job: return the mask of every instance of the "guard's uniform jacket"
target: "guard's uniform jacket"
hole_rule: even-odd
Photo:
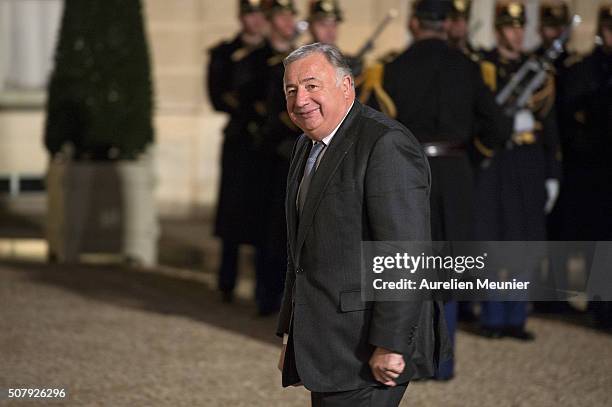
[[[536,119],[534,131],[512,135],[512,143],[493,157],[477,171],[477,186],[476,191],[477,213],[475,227],[477,240],[546,240],[545,219],[544,209],[547,197],[545,186],[545,179],[560,177],[560,155],[557,126],[554,106],[555,102],[554,81],[550,76],[544,86],[534,94],[528,106]],[[484,80],[493,92],[497,93],[504,87],[528,57],[526,55],[515,61],[508,61],[501,57],[497,50],[484,53],[481,65]]]
[[[496,104],[493,96],[482,80],[479,67],[459,50],[451,47],[441,39],[426,39],[415,43],[404,52],[387,63],[377,65],[370,70],[360,91],[360,99],[379,109],[408,127],[422,144],[429,159],[433,177],[431,198],[432,212],[432,239],[437,240],[470,240],[472,226],[472,171],[466,150],[475,147],[483,156],[492,157],[495,149],[500,148],[510,136],[511,122]]]
[[[255,214],[261,220],[259,233],[261,237],[258,255],[256,298],[263,308],[273,310],[279,307],[283,291],[286,268],[287,235],[284,204],[285,200],[286,182],[292,146],[302,132],[291,121],[286,111],[286,105],[283,87],[283,77],[284,73],[283,60],[293,49],[283,52],[277,51],[267,40],[264,46],[252,53],[248,62],[259,73],[256,84],[265,113],[265,119],[262,123],[261,132],[261,170],[257,175],[260,181],[257,185],[258,190],[256,194],[262,199],[263,204]]]
[[[582,60],[568,67],[560,85],[563,92],[563,99],[560,104],[561,136],[564,166],[564,175],[560,198],[561,222],[560,240],[582,240],[591,241],[612,239],[612,221],[609,215],[612,211],[612,188],[609,181],[612,175],[612,53],[606,53],[602,47],[596,47],[593,52]]]
[[[296,139],[303,133],[291,120],[286,110],[286,103],[283,86],[283,80],[284,72],[283,61],[293,49],[281,52],[274,49],[270,43],[266,43],[254,56],[257,64],[265,70],[265,76],[259,86],[263,93],[266,116],[262,130],[263,138],[262,145],[266,162],[266,183],[261,193],[265,194],[266,207],[264,212],[266,220],[265,231],[265,244],[272,249],[277,249],[284,255],[286,251],[286,227],[284,211],[284,202],[286,182],[291,151]]]
[[[210,60],[207,79],[207,86],[209,97],[215,110],[228,113],[230,117],[224,129],[224,137],[221,164],[221,178],[215,230],[216,235],[231,242],[257,244],[261,238],[261,219],[259,215],[263,204],[260,192],[265,182],[261,177],[263,161],[262,152],[262,128],[265,117],[265,109],[260,84],[260,79],[263,73],[257,66],[249,61],[251,55],[264,45],[249,46],[242,41],[239,34],[231,41],[221,43],[210,50]]]

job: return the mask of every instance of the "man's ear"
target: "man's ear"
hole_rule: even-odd
[[[352,91],[353,87],[353,81],[351,76],[349,75],[345,75],[342,80],[342,90],[344,95],[348,98],[350,95]]]

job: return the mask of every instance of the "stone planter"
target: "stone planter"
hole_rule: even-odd
[[[155,182],[152,154],[148,153],[138,160],[128,161],[68,161],[54,160],[50,163],[47,176],[48,204],[47,219],[47,236],[50,257],[60,262],[78,262],[81,254],[104,253],[120,254],[125,261],[148,267],[156,266],[157,261],[157,244],[159,229],[156,213],[154,192]]]

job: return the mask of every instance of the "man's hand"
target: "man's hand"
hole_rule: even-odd
[[[370,358],[369,365],[376,380],[387,386],[393,387],[397,384],[394,380],[402,373],[405,367],[405,363],[402,355],[381,347],[377,347]]]

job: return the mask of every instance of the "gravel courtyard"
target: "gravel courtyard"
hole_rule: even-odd
[[[69,392],[67,399],[59,401],[0,401],[0,405],[37,406],[46,404],[78,406],[308,406],[309,394],[301,388],[282,389],[276,366],[280,340],[274,337],[275,318],[256,318],[253,303],[246,298],[228,306],[219,302],[209,274],[161,268],[152,272],[114,266],[62,266],[13,261],[0,263],[0,387],[63,387]],[[537,334],[536,342],[525,344],[510,340],[488,341],[464,331],[458,332],[457,377],[449,383],[411,383],[401,406],[539,406],[610,406],[612,395],[612,335],[572,322],[532,317],[528,327]]]

